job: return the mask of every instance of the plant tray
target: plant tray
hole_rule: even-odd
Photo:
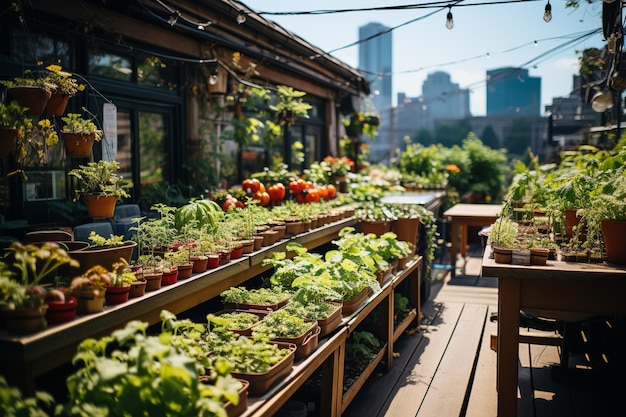
[[[248,401],[249,381],[242,379],[240,379],[243,385],[239,392],[239,400],[236,406],[230,401],[224,404],[224,409],[226,410],[228,417],[238,417],[246,411],[248,407]]]
[[[273,366],[265,373],[247,373],[231,372],[233,377],[247,380],[249,383],[249,394],[255,396],[260,396],[267,392],[278,379],[290,373],[293,367],[295,352],[297,347],[293,344],[277,342],[273,342],[283,349],[287,348],[292,351],[284,358]]]
[[[299,336],[294,338],[277,338],[273,341],[289,343],[296,345],[295,359],[301,359],[308,356],[317,349],[319,340],[320,328],[315,321],[313,325],[310,329]]]
[[[353,313],[366,301],[370,294],[371,289],[369,287],[365,287],[357,296],[343,303],[342,310],[342,315],[349,315]]]
[[[261,319],[267,315],[271,310],[265,310],[243,309],[224,309],[214,314],[219,316],[220,315],[230,313],[246,313],[253,314],[257,316]],[[244,336],[249,336],[252,332],[253,326],[243,329],[229,329],[230,331],[238,334]]]
[[[332,332],[339,326],[342,321],[342,306],[338,304],[330,303],[337,306],[334,312],[328,317],[326,319],[318,320],[318,324],[320,328],[320,337],[324,337]]]
[[[234,309],[245,310],[277,310],[285,305],[289,302],[289,297],[277,303],[271,304],[261,304],[239,303],[224,303],[224,308],[229,309],[236,310]]]

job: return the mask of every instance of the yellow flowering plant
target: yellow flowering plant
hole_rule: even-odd
[[[44,79],[44,81],[47,87],[52,93],[65,94],[72,96],[85,89],[85,85],[79,83],[77,79],[72,77],[72,73],[65,71],[63,71],[61,66],[52,64],[46,67],[47,73]]]

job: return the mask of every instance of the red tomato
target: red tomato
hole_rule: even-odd
[[[270,199],[273,201],[280,201],[284,199],[285,197],[286,191],[285,186],[281,183],[277,183],[275,184],[274,184],[268,188],[268,194],[270,195]]]
[[[289,188],[291,190],[293,194],[299,194],[304,190],[305,184],[305,183],[302,179],[298,178],[298,179],[290,181]]]
[[[307,190],[305,201],[308,203],[313,202],[319,202],[320,198],[320,195],[318,190],[314,188]]]
[[[223,202],[221,207],[223,211],[227,211],[231,208],[236,208],[238,200],[236,198],[232,197],[227,197],[225,201]]]
[[[257,192],[253,194],[252,198],[258,200],[260,205],[264,206],[268,205],[270,201],[270,197],[268,193],[266,192],[257,191]]]
[[[319,197],[320,195],[320,200],[325,200],[329,199],[328,195],[328,191],[327,186],[323,185],[318,187]]]
[[[336,197],[337,192],[336,187],[332,184],[330,184],[326,186],[328,194],[328,199],[332,199]]]
[[[261,184],[260,180],[259,180],[255,178],[249,178],[251,179],[246,179],[242,182],[242,186],[243,190],[247,192],[249,194],[253,194],[259,191]]]

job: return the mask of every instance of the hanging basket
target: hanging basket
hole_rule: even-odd
[[[8,93],[9,97],[16,100],[20,106],[28,108],[26,114],[29,116],[37,117],[41,115],[48,101],[51,96],[51,92],[42,88],[31,86],[21,86],[19,87],[12,87],[8,89]]]
[[[85,195],[84,200],[87,207],[88,215],[93,218],[110,218],[113,216],[116,204],[119,199],[119,196],[93,195]]]
[[[69,94],[60,94],[56,93],[52,94],[46,105],[46,111],[49,115],[58,116],[62,116],[65,112],[66,107],[70,97]]]
[[[95,140],[95,134],[83,134],[62,132],[61,137],[63,140],[65,149],[67,156],[74,158],[87,158],[91,155],[93,144]]]
[[[14,151],[16,147],[16,140],[18,133],[18,129],[12,128],[0,127],[0,157],[6,157],[10,155]]]

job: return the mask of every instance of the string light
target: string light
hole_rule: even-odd
[[[548,0],[544,10],[543,20],[547,23],[551,21],[552,19],[552,12],[551,14],[552,7]]]
[[[240,10],[238,14],[236,20],[238,24],[242,24],[246,22],[246,18],[247,19],[245,14],[244,11]]]
[[[446,17],[446,23],[445,25],[448,30],[451,30],[454,26],[453,16],[451,12],[451,7],[453,6],[448,6],[449,10]]]
[[[219,73],[217,67],[214,67],[209,77],[209,84],[212,85],[216,85],[218,81],[219,75]]]

